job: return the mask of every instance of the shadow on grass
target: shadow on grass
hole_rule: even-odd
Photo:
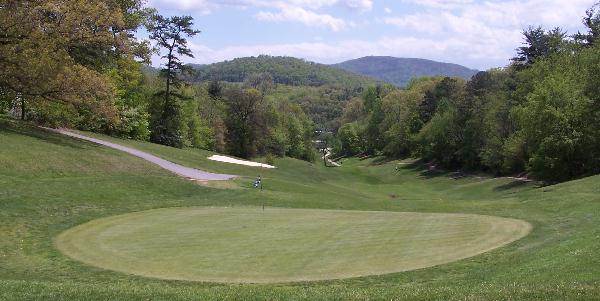
[[[96,144],[89,142],[68,137],[38,128],[33,125],[26,122],[9,120],[5,118],[0,118],[0,132],[10,133],[20,135],[22,135],[41,140],[50,143],[62,146],[78,149],[86,149],[82,146],[96,146]]]
[[[494,188],[494,191],[503,191],[520,189],[529,188],[533,188],[540,191],[545,192],[545,187],[547,187],[544,183],[540,182],[514,179],[516,180],[510,182],[503,185],[500,185]]]
[[[491,179],[495,179],[496,177],[490,174],[480,178],[478,175],[460,171],[452,172],[432,167],[430,163],[427,163],[422,160],[418,160],[414,162],[403,166],[400,168],[403,169],[419,173],[420,176],[426,179],[430,179],[442,177],[455,180],[474,178]],[[508,183],[503,184],[493,188],[493,190],[497,192],[533,187],[539,188],[540,184],[535,182],[516,179]]]
[[[439,169],[430,167],[430,164],[426,163],[422,160],[418,160],[398,168],[408,170],[419,173],[421,177],[428,179],[440,177],[446,177],[451,178],[454,173]]]
[[[522,188],[531,185],[531,183],[526,181],[516,180],[513,181],[499,186],[498,186],[494,188],[494,191],[505,191],[514,189],[518,188]]]
[[[398,159],[383,156],[375,158],[371,163],[370,161],[369,166],[375,166],[384,165]]]

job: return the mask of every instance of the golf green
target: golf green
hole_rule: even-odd
[[[297,209],[242,207],[238,208],[221,208],[196,207],[161,209],[139,212],[99,219],[67,230],[56,238],[56,246],[65,254],[77,260],[96,267],[137,275],[166,279],[216,282],[263,283],[326,280],[392,273],[434,266],[470,257],[500,247],[527,235],[532,227],[524,221],[490,216],[459,214],[443,214]]]

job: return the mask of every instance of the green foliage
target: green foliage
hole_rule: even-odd
[[[587,75],[595,71],[595,65],[600,63],[600,52],[596,49],[584,49],[575,56],[569,55],[552,56],[534,65],[529,71],[535,79],[536,84],[532,92],[528,95],[527,102],[518,108],[516,112],[525,140],[529,157],[529,166],[535,174],[550,181],[562,181],[583,175],[600,172],[600,165],[598,161],[600,137],[596,103],[598,95],[588,91],[586,87],[597,86],[597,81],[593,84],[588,81],[596,81]]]
[[[213,81],[244,82],[250,77],[260,74],[270,74],[274,83],[287,85],[300,86],[317,86],[330,85],[355,88],[358,87],[365,87],[376,83],[376,81],[366,77],[325,65],[290,57],[277,57],[263,55],[256,57],[251,57],[239,58],[229,61],[207,65],[194,65],[195,70],[194,81]]]
[[[384,121],[385,116],[382,106],[382,98],[391,90],[389,87],[377,86],[368,88],[363,97],[364,101],[364,108],[367,114],[367,120],[364,135],[366,142],[366,152],[370,154],[374,154],[377,152],[382,150],[384,146],[383,133],[380,128],[380,124]]]
[[[109,78],[104,72],[112,67],[119,59],[132,59],[137,52],[133,48],[144,49],[143,45],[137,42],[132,33],[141,25],[141,19],[129,18],[142,10],[141,1],[3,1],[0,5],[0,29],[2,41],[0,45],[0,89],[13,92],[15,99],[27,103],[27,116],[40,117],[36,122],[48,122],[52,124],[73,125],[96,130],[113,128],[119,121],[115,106],[115,95]],[[45,111],[51,107],[61,111],[56,113]],[[67,110],[74,114],[61,114]]]
[[[348,104],[338,136],[343,153],[356,153],[357,145],[366,145],[369,153],[380,151],[392,157],[418,156],[441,167],[488,171],[497,174],[527,174],[550,183],[559,182],[588,175],[600,173],[600,53],[600,47],[592,43],[597,15],[596,6],[588,11],[584,21],[589,30],[588,42],[569,41],[561,28],[548,31],[540,27],[527,29],[524,33],[526,45],[519,49],[513,64],[506,68],[477,73],[468,83],[458,78],[425,78],[412,81],[406,89],[392,92],[381,98],[375,88],[369,88],[362,97],[362,107],[357,100]],[[364,127],[359,134],[357,125]]]
[[[594,6],[587,10],[584,18],[583,19],[583,25],[587,28],[587,32],[583,33],[579,32],[573,36],[577,44],[584,46],[590,47],[596,45],[597,41],[600,37],[600,2],[597,2]]]
[[[141,71],[141,64],[129,59],[122,59],[117,61],[116,66],[108,71],[108,73],[115,88],[115,104],[118,111],[120,122],[110,131],[104,131],[122,137],[139,140],[148,140],[150,136],[149,121],[149,115],[147,112],[147,103],[146,99],[149,95],[148,91],[144,89],[143,82],[143,75]]]
[[[200,32],[193,29],[193,18],[190,16],[180,16],[165,17],[158,14],[153,14],[147,23],[146,28],[150,34],[150,39],[154,40],[159,50],[164,48],[167,53],[161,57],[167,60],[165,68],[161,69],[159,75],[166,82],[165,89],[157,94],[164,97],[164,102],[160,116],[153,126],[153,130],[152,141],[169,146],[182,147],[191,140],[199,144],[202,144],[200,135],[199,122],[192,117],[186,125],[181,107],[180,100],[184,98],[179,93],[172,91],[181,87],[182,81],[179,75],[186,70],[186,66],[181,62],[180,56],[193,57],[191,50],[188,46],[186,37],[192,37]]]
[[[269,165],[275,166],[275,157],[271,154],[270,153],[265,156],[265,163]]]
[[[2,89],[2,87],[0,87],[0,114],[8,114],[14,107],[16,100],[14,94],[6,89]]]
[[[424,159],[437,161],[444,166],[453,167],[459,165],[458,151],[462,143],[462,129],[459,122],[459,114],[457,108],[452,104],[447,101],[442,101],[439,106],[437,111],[432,118],[423,128],[420,132],[418,138],[421,145],[420,154]]]
[[[365,151],[365,147],[361,135],[363,131],[358,124],[354,123],[345,123],[339,130],[337,136],[340,142],[340,149],[335,151],[339,155],[344,155],[351,156],[359,154]]]
[[[150,138],[149,121],[149,114],[145,110],[145,108],[130,108],[120,112],[120,123],[116,126],[115,130],[119,136],[131,139],[146,141]]]
[[[342,118],[344,108],[347,102],[354,97],[362,93],[362,88],[341,88],[330,86],[311,87],[303,86],[293,86],[277,85],[277,87],[264,97],[271,101],[287,101],[299,105],[307,116],[321,129],[327,129],[336,130],[340,125],[340,119]]]
[[[225,121],[227,128],[226,140],[229,153],[235,156],[243,158],[249,158],[256,155],[257,151],[256,138],[256,134],[253,128],[253,120],[257,117],[256,112],[259,102],[262,101],[262,94],[257,90],[252,89],[250,90],[230,89],[225,92],[225,96],[227,107],[227,118]]]
[[[405,157],[411,155],[416,149],[416,137],[423,124],[421,120],[417,109],[419,104],[423,101],[424,93],[420,89],[415,88],[408,90],[400,90],[392,92],[384,98],[382,105],[384,113],[384,118],[380,127],[384,134],[385,147],[383,149],[384,154],[394,157]]]
[[[566,37],[566,32],[559,28],[557,28],[547,31],[540,26],[536,27],[530,27],[526,30],[523,31],[524,41],[525,45],[517,49],[517,57],[512,59],[517,65],[528,66],[534,63],[538,59],[563,51],[567,44]]]

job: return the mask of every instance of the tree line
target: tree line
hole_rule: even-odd
[[[527,173],[546,182],[558,182],[588,175],[600,173],[600,42],[600,22],[599,3],[588,10],[583,20],[586,30],[569,37],[561,28],[546,30],[540,27],[531,27],[524,31],[524,43],[509,66],[478,73],[469,81],[456,78],[440,77],[413,80],[407,88],[400,90],[381,86],[368,89],[362,97],[353,100],[346,106],[338,134],[336,151],[339,155],[380,154],[395,158],[418,157],[439,166],[450,169],[481,170],[500,175]]]
[[[248,77],[254,74],[269,73],[277,84],[297,86],[311,86],[316,87],[331,84],[342,87],[349,88],[358,88],[368,86],[376,83],[376,81],[367,77],[326,65],[306,61],[301,59],[290,57],[278,57],[265,55],[261,55],[257,57],[251,57],[237,58],[230,61],[226,61],[207,65],[195,65],[196,72],[191,76],[191,81],[215,81],[242,82]]]
[[[191,77],[191,68],[181,61],[186,57],[193,57],[187,39],[200,33],[194,26],[191,16],[163,16],[140,0],[59,1],[55,0],[0,0],[0,113],[10,113],[39,124],[69,127],[109,134],[115,136],[150,141],[174,147],[194,147],[218,151],[245,158],[268,154],[314,160],[315,152],[312,146],[313,123],[297,104],[268,98],[275,85],[272,75],[264,73],[248,74],[242,83],[231,84],[215,81],[191,84],[185,80]],[[157,74],[144,67],[154,52],[161,55],[163,67]],[[149,34],[149,40],[138,40],[134,34],[141,28],[145,28]]]
[[[202,72],[196,74],[181,60],[192,55],[186,40],[199,33],[189,16],[163,16],[140,0],[59,1],[55,0],[0,0],[0,111],[44,125],[70,127],[178,147],[194,147],[218,151],[245,158],[261,155],[289,156],[311,161],[315,159],[314,134],[316,130],[336,132],[335,149],[338,155],[383,155],[396,158],[414,156],[447,168],[482,170],[500,175],[526,173],[549,182],[557,182],[600,172],[600,45],[600,16],[597,4],[586,12],[583,21],[586,31],[569,36],[560,28],[531,27],[524,31],[524,43],[509,66],[478,73],[470,80],[442,77],[414,79],[405,90],[384,84],[364,89],[362,79],[352,86],[323,85],[328,77],[335,83],[346,81],[347,75],[338,73],[311,74],[315,69],[300,60],[266,57],[223,63],[226,74],[237,76],[232,84],[213,77],[206,81],[190,83],[189,79],[205,76]],[[146,67],[153,52],[161,55],[163,68],[157,73]],[[134,35],[141,27],[149,31],[149,40],[138,40]],[[298,67],[297,74],[280,69],[282,60]],[[295,84],[320,85],[316,87],[280,86],[285,81]],[[237,68],[256,70],[244,73],[242,79]]]

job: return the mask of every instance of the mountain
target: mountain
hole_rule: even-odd
[[[369,56],[361,58],[347,61],[331,66],[345,70],[397,85],[403,87],[407,85],[411,79],[426,76],[445,76],[460,77],[469,79],[479,71],[455,64],[445,63],[422,59],[408,58],[399,58],[384,56]]]
[[[232,60],[206,65],[191,65],[196,71],[192,80],[199,81],[215,80],[233,82],[242,82],[249,76],[253,74],[264,73],[270,73],[276,83],[281,84],[297,86],[317,86],[330,85],[348,87],[356,87],[360,86],[364,87],[377,84],[377,80],[361,75],[327,65],[315,63],[292,57],[279,57],[262,55],[257,57],[251,57],[237,58]]]

